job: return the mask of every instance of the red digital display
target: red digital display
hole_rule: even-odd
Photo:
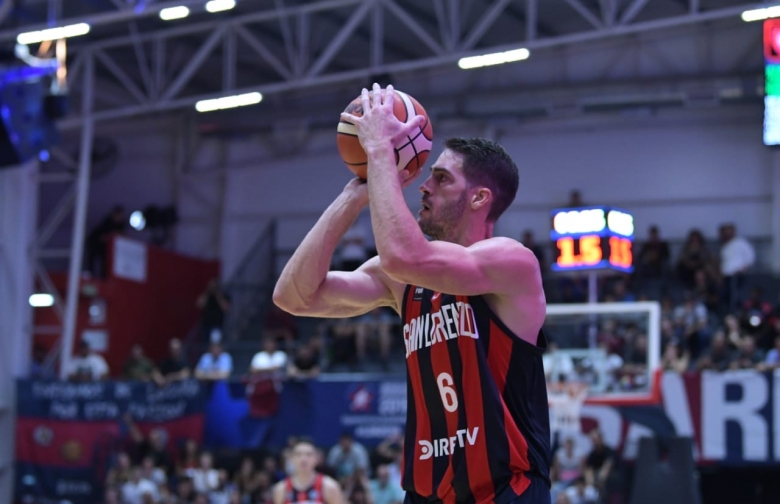
[[[596,235],[583,235],[578,237],[564,237],[557,239],[555,243],[558,251],[554,269],[558,271],[611,267],[622,270],[630,270],[633,262],[632,243],[630,239],[613,236],[609,237],[604,237]]]

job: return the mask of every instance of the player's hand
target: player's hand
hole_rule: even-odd
[[[363,207],[367,206],[369,202],[368,186],[365,180],[355,177],[345,186],[343,193],[351,200]]]
[[[342,120],[354,124],[357,130],[359,140],[363,148],[368,152],[376,148],[383,148],[389,145],[394,147],[403,139],[412,133],[415,128],[421,127],[425,120],[424,116],[416,116],[405,123],[400,121],[393,112],[394,106],[395,92],[392,85],[388,85],[386,89],[382,89],[378,84],[374,82],[372,95],[364,88],[361,94],[362,107],[363,111],[362,116],[358,117],[348,113],[341,113]]]

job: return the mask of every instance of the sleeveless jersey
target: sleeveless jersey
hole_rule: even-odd
[[[524,492],[530,483],[527,474],[534,474],[549,485],[550,432],[547,393],[541,355],[546,347],[545,335],[540,331],[536,347],[517,337],[493,313],[481,296],[458,296],[438,293],[420,287],[406,286],[402,313],[407,368],[408,402],[402,485],[416,503],[425,500],[452,503],[508,503]]]
[[[317,474],[313,484],[308,489],[301,491],[294,488],[291,477],[287,477],[285,480],[285,504],[324,504],[323,483],[323,475]]]

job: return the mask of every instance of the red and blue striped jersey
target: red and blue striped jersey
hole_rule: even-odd
[[[514,335],[493,313],[481,296],[460,296],[438,293],[421,287],[407,286],[402,311],[409,397],[404,452],[403,488],[413,496],[446,503],[508,503],[525,491],[529,484],[528,473],[535,473],[549,483],[550,433],[547,394],[542,358],[547,341],[540,331],[536,347]]]

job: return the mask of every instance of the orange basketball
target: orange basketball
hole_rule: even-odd
[[[406,122],[418,115],[423,115],[426,119],[422,126],[407,137],[407,141],[395,149],[396,161],[399,170],[407,169],[410,174],[414,174],[422,168],[431,151],[433,136],[431,123],[426,112],[419,102],[409,95],[396,90],[394,104],[394,114],[401,122]],[[348,168],[359,177],[365,180],[367,176],[367,156],[358,139],[355,126],[345,121],[341,120],[338,125],[337,142],[338,149],[342,159]],[[359,96],[346,107],[345,112],[360,117],[363,111],[361,97]]]

